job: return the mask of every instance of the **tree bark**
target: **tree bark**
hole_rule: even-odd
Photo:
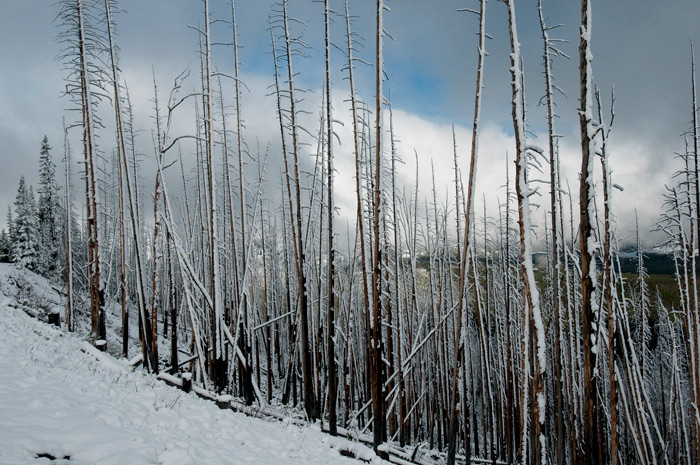
[[[584,391],[583,402],[583,435],[584,443],[582,456],[584,465],[593,465],[601,462],[602,448],[598,436],[599,420],[598,398],[599,394],[598,378],[593,376],[597,361],[598,332],[596,326],[598,311],[598,288],[595,263],[593,257],[598,248],[595,237],[593,225],[594,206],[593,177],[592,165],[595,154],[593,148],[594,131],[592,117],[592,107],[591,84],[592,76],[590,42],[591,34],[591,8],[589,0],[581,0],[581,25],[579,51],[580,85],[580,122],[582,157],[579,200],[580,220],[579,238],[580,242],[582,283],[581,296],[581,307],[583,350],[583,387]]]

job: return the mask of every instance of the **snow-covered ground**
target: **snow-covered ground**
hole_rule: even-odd
[[[63,464],[67,465],[106,464],[122,465],[153,464],[183,465],[188,464],[358,464],[356,460],[341,456],[339,449],[351,450],[374,463],[383,463],[369,448],[323,434],[318,425],[302,427],[286,422],[271,422],[255,419],[227,410],[221,410],[214,404],[168,386],[139,369],[133,369],[124,361],[99,352],[78,336],[53,327],[27,315],[15,298],[16,286],[8,284],[17,273],[11,265],[0,264],[0,403],[0,464]],[[22,272],[21,276],[33,282],[33,286],[47,304],[60,302],[60,297],[53,292],[46,281],[30,273]]]

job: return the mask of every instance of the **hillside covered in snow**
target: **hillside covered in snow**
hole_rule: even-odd
[[[273,422],[250,418],[242,414],[217,408],[216,404],[168,386],[142,370],[98,351],[77,334],[69,333],[40,321],[51,302],[60,302],[60,298],[45,279],[7,264],[0,264],[0,425],[0,464],[7,465],[52,463],[74,465],[97,464],[160,464],[164,465],[253,463],[258,464],[352,464],[358,461],[342,456],[340,452],[349,450],[373,463],[383,463],[369,448],[323,434],[318,425],[300,426],[287,422]],[[46,304],[44,308],[31,308],[21,301],[30,294]]]

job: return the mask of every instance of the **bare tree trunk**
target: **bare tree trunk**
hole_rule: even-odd
[[[157,319],[159,304],[158,294],[160,290],[160,277],[158,273],[158,268],[161,257],[161,252],[158,248],[158,241],[160,232],[159,205],[163,173],[161,168],[162,164],[163,146],[164,142],[160,124],[160,111],[158,95],[158,90],[154,74],[154,99],[157,143],[156,146],[157,153],[155,154],[158,164],[158,169],[156,174],[153,198],[153,211],[154,223],[151,254],[152,264],[152,282],[151,305],[151,338],[152,368],[154,373],[158,373],[159,369],[159,363],[157,337]]]
[[[63,117],[65,164],[65,176],[66,202],[65,206],[66,212],[66,280],[67,287],[66,304],[66,326],[69,332],[73,330],[73,323],[72,319],[73,315],[73,268],[72,239],[72,212],[71,189],[71,175],[70,173],[71,153],[65,120]]]
[[[591,8],[589,0],[581,0],[581,29],[579,50],[580,64],[580,127],[582,142],[582,161],[580,179],[580,226],[579,235],[581,255],[582,288],[581,293],[582,336],[583,340],[583,386],[584,390],[583,427],[584,440],[583,455],[583,465],[593,465],[601,462],[602,448],[599,439],[598,431],[600,419],[597,399],[599,395],[598,378],[592,375],[597,366],[598,333],[596,326],[598,315],[598,287],[595,263],[593,257],[598,248],[594,232],[592,216],[594,212],[593,170],[592,166],[595,153],[593,149],[594,128],[593,126],[591,84],[592,77],[590,44],[591,32]]]
[[[129,209],[131,229],[134,251],[137,292],[137,301],[139,312],[139,333],[142,349],[142,355],[148,370],[152,370],[152,368],[155,364],[155,358],[153,357],[151,340],[150,321],[146,306],[145,289],[143,277],[143,270],[141,262],[141,250],[140,241],[141,235],[138,211],[138,198],[137,194],[133,193],[128,162],[124,156],[123,163],[123,169],[124,179],[127,190],[127,197],[129,201]],[[130,121],[129,127],[131,132],[131,146],[132,154],[135,160],[135,148],[133,140],[133,121]],[[126,88],[127,102],[130,102],[128,88]],[[134,186],[138,186],[138,180],[135,174]],[[130,103],[128,108],[130,112]]]
[[[381,215],[381,172],[382,150],[382,133],[383,129],[382,120],[384,68],[383,59],[383,12],[385,8],[383,0],[377,0],[376,49],[376,61],[375,70],[376,74],[375,117],[375,160],[373,202],[373,242],[372,295],[373,300],[372,313],[371,339],[372,357],[372,403],[374,420],[373,425],[373,443],[375,451],[379,452],[378,447],[385,440],[386,430],[385,418],[383,366],[382,325],[381,273],[382,259],[380,237]]]
[[[473,215],[473,198],[475,189],[477,160],[483,85],[483,64],[486,53],[485,48],[485,11],[486,1],[482,0],[480,4],[479,17],[479,33],[478,60],[476,82],[474,115],[471,150],[470,167],[465,215],[465,222],[462,252],[461,258],[456,319],[454,362],[452,374],[452,380],[449,413],[450,418],[449,422],[447,464],[454,465],[457,446],[458,418],[457,407],[458,403],[460,368],[464,354],[465,338],[463,324],[463,311],[465,295],[466,276],[468,272],[470,247],[470,239],[471,219]],[[471,462],[467,453],[467,465]]]
[[[566,453],[564,429],[562,373],[561,314],[561,298],[560,293],[561,271],[559,218],[559,211],[560,207],[558,200],[559,187],[558,182],[558,160],[557,145],[555,141],[554,118],[555,118],[553,97],[554,87],[552,80],[551,58],[561,53],[552,45],[548,32],[551,28],[547,27],[545,23],[541,0],[538,0],[538,6],[541,30],[544,44],[544,67],[546,86],[546,95],[550,173],[551,234],[552,238],[551,252],[552,268],[552,296],[553,318],[552,325],[554,329],[553,371],[554,405],[556,461],[557,465],[563,465]]]
[[[84,17],[84,5],[82,0],[76,0],[76,13],[78,25],[79,67],[82,105],[83,148],[85,167],[87,220],[88,228],[88,270],[91,324],[91,337],[104,342],[101,348],[106,350],[106,333],[104,321],[103,296],[103,290],[100,278],[100,255],[99,250],[97,184],[94,133],[94,119],[90,77],[91,73],[87,55],[86,32]]]
[[[325,0],[324,5],[325,31],[325,50],[326,60],[325,64],[326,78],[326,98],[327,150],[327,204],[328,227],[327,236],[328,268],[327,299],[328,303],[327,318],[327,344],[328,386],[329,428],[332,435],[337,435],[337,392],[338,386],[335,347],[335,279],[333,233],[333,220],[334,214],[333,203],[333,127],[331,90],[330,49],[330,19],[329,0]]]
[[[691,40],[691,58],[692,108],[692,135],[693,143],[692,147],[694,178],[695,208],[695,219],[696,235],[698,243],[697,248],[700,252],[700,163],[698,125],[697,117],[698,109],[696,86],[695,63],[693,45]],[[696,310],[690,314],[687,323],[687,335],[691,349],[689,355],[691,370],[690,377],[692,385],[692,396],[696,409],[700,402],[700,362],[698,358],[698,345],[700,345],[700,318]],[[700,460],[700,415],[695,414],[691,423],[692,450],[695,460]],[[691,243],[691,254],[695,257],[694,245]]]
[[[362,158],[361,133],[354,79],[354,60],[353,55],[354,49],[352,37],[348,0],[346,0],[345,6],[346,31],[348,64],[347,68],[350,86],[350,97],[353,127],[353,139],[355,159],[355,173],[357,204],[357,219],[360,254],[361,261],[360,268],[362,283],[363,313],[367,332],[369,332],[369,289],[367,271],[367,259],[364,228],[365,224],[362,194],[362,179],[361,162]],[[364,344],[368,366],[372,366],[372,354],[368,344]],[[370,375],[370,369],[366,373],[368,380]]]
[[[168,293],[170,308],[171,332],[171,362],[170,375],[177,375],[179,367],[178,358],[178,337],[177,314],[177,305],[176,292],[174,284],[174,265],[172,259],[171,247],[172,241],[171,232],[166,230],[166,248],[167,255],[166,264],[168,271]]]
[[[393,112],[390,106],[390,109],[391,178],[392,222],[394,248],[393,253],[393,270],[392,304],[387,314],[387,349],[389,364],[387,376],[390,381],[387,384],[387,391],[390,395],[396,388],[397,392],[393,399],[398,399],[398,420],[393,406],[397,400],[390,402],[389,411],[389,434],[390,440],[398,428],[400,443],[404,444],[403,431],[403,414],[402,410],[403,386],[403,378],[401,366],[402,361],[401,352],[401,333],[399,329],[395,339],[393,334],[396,327],[401,328],[402,314],[400,310],[399,286],[400,274],[399,268],[400,254],[400,246],[398,230],[398,221],[396,191],[396,162],[398,157],[396,149],[393,125]],[[398,370],[398,379],[395,386],[393,379],[395,373],[394,367]],[[394,312],[396,316],[395,321],[393,316]],[[396,357],[396,366],[394,364]]]
[[[239,63],[238,53],[239,49],[236,18],[235,1],[231,0],[232,31],[233,35],[235,107],[236,111],[236,143],[238,167],[238,180],[240,211],[241,262],[239,268],[236,264],[237,260],[236,253],[232,258],[234,265],[234,270],[238,269],[238,276],[234,276],[238,293],[234,302],[237,309],[241,301],[243,302],[243,329],[249,337],[254,336],[249,331],[249,319],[248,310],[249,304],[246,298],[245,290],[242,286],[242,278],[245,274],[247,265],[246,260],[247,243],[246,238],[246,195],[244,187],[245,180],[243,168],[243,140],[242,136],[243,122],[241,114],[241,101]],[[240,337],[241,347],[247,362],[246,364],[240,363],[239,366],[244,394],[247,403],[252,403],[254,395],[251,379],[251,358],[249,345],[243,343],[245,337]],[[233,225],[233,216],[231,218],[231,230],[233,247],[235,251],[235,229]],[[232,199],[230,196],[230,213],[233,215],[233,209]],[[239,315],[234,315],[236,321]]]
[[[313,420],[319,417],[319,408],[313,383],[312,365],[311,354],[309,349],[308,308],[308,301],[306,285],[304,245],[302,239],[302,220],[298,152],[299,143],[297,137],[298,127],[294,83],[294,75],[292,63],[292,42],[288,25],[287,0],[282,0],[285,49],[287,63],[290,109],[290,122],[292,137],[291,151],[293,156],[294,168],[294,174],[293,178],[295,189],[293,193],[290,189],[288,165],[285,161],[290,207],[290,214],[293,220],[292,226],[296,264],[298,291],[298,308],[300,315],[300,336],[305,409],[308,417]],[[280,115],[280,124],[282,124],[281,108],[278,101],[278,111]],[[291,209],[293,200],[295,209]],[[284,134],[282,136],[284,142]]]
[[[211,310],[212,326],[212,346],[213,351],[212,362],[212,377],[218,390],[224,389],[226,382],[226,362],[224,358],[223,343],[223,331],[221,325],[223,321],[223,307],[221,293],[218,227],[215,163],[213,157],[213,117],[211,99],[211,48],[209,10],[209,0],[204,0],[205,44],[204,90],[203,94],[204,104],[205,140],[208,188],[207,193],[210,209],[208,217],[208,232],[211,249],[211,258],[210,267],[212,306]]]
[[[117,137],[117,145],[119,184],[119,202],[120,210],[119,214],[120,258],[120,268],[119,272],[120,282],[120,296],[122,311],[122,355],[128,359],[128,315],[126,284],[126,232],[125,213],[124,188],[123,169],[122,164],[126,157],[125,150],[124,130],[122,125],[121,100],[119,89],[118,72],[118,67],[116,59],[116,46],[114,42],[113,21],[111,10],[111,4],[112,0],[105,0],[105,7],[113,83],[114,89],[114,101],[115,117]]]
[[[619,464],[618,411],[616,362],[616,353],[619,348],[617,342],[617,326],[613,296],[614,288],[612,264],[613,259],[611,245],[612,238],[611,207],[612,197],[611,172],[609,164],[607,146],[607,138],[609,129],[604,126],[599,92],[596,87],[595,95],[598,108],[598,118],[601,129],[601,158],[603,181],[604,209],[604,236],[603,251],[604,271],[603,275],[604,289],[604,302],[607,308],[608,366],[610,402],[610,435],[609,439],[610,461],[611,465]]]
[[[275,77],[275,93],[277,102],[277,114],[280,126],[280,132],[284,167],[283,182],[286,186],[289,220],[287,221],[284,205],[282,209],[283,222],[283,243],[285,270],[285,283],[286,309],[291,312],[291,289],[289,283],[289,262],[287,224],[291,226],[292,239],[295,261],[295,271],[298,263],[298,256],[296,230],[293,220],[292,192],[291,188],[288,155],[284,126],[284,118],[281,101],[282,97],[280,85],[278,61],[273,29],[270,23],[270,30]],[[285,388],[283,394],[282,401],[285,405],[289,399],[289,390],[293,387],[296,393],[296,379],[294,367],[295,363],[297,339],[296,338],[297,318],[290,318],[290,325],[288,329],[290,340],[290,354],[288,358],[287,374],[285,378]],[[282,196],[283,204],[285,200],[283,192]],[[294,398],[296,404],[296,394]]]
[[[546,367],[546,354],[543,321],[540,313],[539,294],[533,271],[532,256],[530,205],[529,198],[533,193],[528,184],[528,151],[534,149],[527,147],[524,120],[525,109],[522,85],[523,79],[520,46],[518,39],[514,4],[513,0],[507,0],[511,49],[511,68],[513,96],[512,103],[512,110],[516,147],[516,192],[518,203],[521,255],[521,268],[523,283],[523,338],[523,393],[522,397],[523,425],[521,460],[523,464],[529,463],[531,457],[532,463],[547,464],[545,423],[546,405],[546,396],[544,392],[544,378]],[[531,454],[528,454],[527,444],[529,416],[527,412],[528,397],[532,403],[532,435]],[[532,383],[532,396],[528,393]]]

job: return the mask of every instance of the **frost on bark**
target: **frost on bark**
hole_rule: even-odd
[[[91,328],[91,338],[96,341],[103,341],[101,348],[106,349],[106,332],[104,314],[104,286],[100,274],[101,259],[98,228],[98,194],[97,159],[95,137],[95,129],[100,124],[95,114],[96,95],[92,95],[95,88],[101,90],[102,72],[97,55],[104,49],[92,25],[98,20],[82,0],[66,0],[62,5],[59,15],[65,28],[62,37],[67,45],[59,58],[67,61],[66,66],[69,73],[66,94],[70,95],[81,112],[80,126],[82,130],[83,157],[85,170],[85,184],[88,258],[88,288]]]
[[[333,230],[334,209],[333,204],[333,139],[334,135],[333,128],[331,84],[330,49],[331,45],[330,36],[330,15],[329,0],[325,0],[324,5],[325,43],[325,80],[326,84],[325,93],[325,116],[327,132],[326,136],[327,152],[326,156],[327,166],[326,171],[327,179],[326,183],[327,193],[327,219],[328,223],[327,236],[327,258],[328,262],[327,289],[327,353],[328,375],[328,394],[329,426],[331,435],[337,435],[337,369],[335,349],[335,271],[334,264],[335,256]]]
[[[66,326],[69,332],[73,330],[73,296],[74,292],[72,268],[73,268],[73,259],[72,246],[73,242],[72,233],[72,215],[71,184],[71,173],[70,169],[71,157],[71,153],[68,132],[66,127],[65,118],[63,118],[64,146],[65,180],[65,213],[66,211],[65,224],[66,260],[65,276],[66,290]]]
[[[213,155],[213,131],[211,51],[211,40],[209,10],[209,0],[204,0],[204,37],[205,41],[204,58],[204,87],[203,91],[205,140],[205,156],[207,171],[207,194],[209,205],[208,223],[207,228],[209,241],[211,245],[210,276],[211,281],[210,290],[212,298],[211,307],[212,353],[210,370],[211,376],[219,390],[223,389],[227,383],[226,364],[223,343],[223,308],[220,271],[220,259],[218,225],[218,213],[217,180]]]
[[[552,57],[557,56],[565,56],[555,45],[555,40],[550,39],[549,32],[553,27],[548,27],[545,22],[541,0],[538,0],[539,17],[544,49],[543,55],[546,92],[545,96],[547,112],[549,161],[550,167],[550,202],[551,250],[552,272],[551,284],[553,315],[554,347],[552,352],[554,412],[555,430],[554,438],[561,438],[555,441],[556,464],[563,465],[566,458],[564,415],[562,372],[562,358],[563,348],[561,336],[563,327],[562,318],[562,300],[560,287],[562,274],[560,254],[562,250],[562,236],[559,228],[560,212],[560,205],[558,199],[560,189],[559,182],[559,168],[558,147],[554,125],[555,114],[554,109],[554,87],[552,73]]]
[[[281,0],[281,19],[283,47],[281,54],[287,65],[287,89],[281,89],[279,62],[272,23],[270,29],[275,70],[275,91],[284,163],[284,182],[286,189],[294,255],[294,268],[297,278],[297,299],[296,306],[299,316],[298,325],[294,324],[293,339],[296,347],[296,330],[299,329],[299,353],[302,363],[302,375],[304,394],[304,407],[308,418],[314,420],[320,417],[320,407],[313,380],[311,346],[309,338],[309,304],[305,266],[306,262],[302,226],[301,190],[299,171],[299,142],[298,133],[300,129],[297,117],[298,113],[292,56],[300,51],[294,48],[303,42],[292,37],[289,25],[290,20],[287,9],[287,0]],[[289,359],[289,374],[296,371],[295,367],[297,353],[292,349],[293,354]],[[289,108],[283,107],[283,96],[288,97]],[[287,130],[291,136],[291,145],[287,143]],[[291,380],[293,389],[297,389],[295,381]],[[285,388],[284,399],[288,399],[288,392]]]
[[[127,224],[125,220],[125,213],[127,209],[127,199],[129,209],[133,244],[136,250],[134,271],[136,275],[137,291],[137,296],[143,357],[150,371],[157,364],[152,349],[152,334],[150,330],[146,331],[143,322],[148,319],[148,312],[145,308],[145,299],[141,264],[140,245],[140,233],[136,218],[136,209],[130,181],[128,161],[126,154],[126,143],[125,130],[123,122],[121,89],[119,82],[119,67],[117,59],[117,46],[115,42],[114,21],[112,14],[112,9],[115,0],[105,0],[105,8],[111,68],[111,78],[113,89],[115,118],[117,142],[117,157],[119,180],[119,195],[120,215],[119,219],[120,253],[120,297],[122,309],[122,353],[124,357],[128,357],[129,313],[127,303],[127,265],[126,261],[127,241]],[[150,320],[147,327],[150,328]]]
[[[382,198],[381,177],[383,125],[382,111],[384,102],[383,85],[384,78],[383,43],[384,32],[383,16],[384,10],[389,10],[382,0],[377,0],[376,21],[376,52],[375,75],[375,146],[373,194],[372,205],[373,209],[372,248],[372,311],[370,345],[372,353],[371,362],[371,379],[373,426],[373,443],[375,451],[378,451],[379,445],[386,440],[386,411],[384,387],[384,370],[382,332],[382,270],[383,260],[380,233],[382,221]]]
[[[592,69],[591,64],[592,56],[590,47],[591,33],[591,6],[588,0],[581,0],[581,20],[579,54],[580,88],[580,107],[579,111],[582,157],[579,198],[580,223],[579,236],[581,256],[581,305],[583,352],[583,434],[584,444],[582,448],[583,461],[585,465],[600,463],[603,459],[603,449],[599,439],[600,415],[598,403],[599,389],[599,377],[595,375],[598,355],[598,320],[599,306],[598,287],[595,262],[593,256],[599,249],[594,226],[595,198],[593,174],[595,128],[593,120],[592,97]]]
[[[522,331],[523,383],[521,403],[522,409],[522,432],[520,458],[522,463],[547,463],[546,434],[546,396],[544,390],[544,378],[546,367],[546,353],[543,321],[540,308],[539,295],[533,269],[531,232],[532,228],[529,197],[536,193],[528,183],[528,161],[538,149],[527,146],[524,118],[525,112],[522,84],[523,78],[520,44],[518,39],[514,4],[513,0],[507,0],[511,51],[512,114],[516,147],[516,190],[520,236],[520,254],[523,285],[523,308]],[[531,424],[533,444],[529,444],[530,435],[528,429]],[[532,416],[528,410],[528,404],[532,409]]]
[[[617,387],[617,354],[620,348],[616,317],[617,291],[613,286],[617,286],[612,266],[613,258],[612,188],[611,171],[609,163],[609,155],[607,146],[608,134],[614,118],[614,108],[611,112],[612,116],[609,126],[605,126],[599,92],[596,86],[595,94],[598,110],[598,120],[601,127],[601,146],[600,150],[603,181],[604,211],[603,276],[604,287],[603,292],[603,300],[607,313],[608,365],[609,389],[610,404],[609,409],[609,421],[610,425],[609,440],[610,465],[617,465],[619,461],[618,400]]]

